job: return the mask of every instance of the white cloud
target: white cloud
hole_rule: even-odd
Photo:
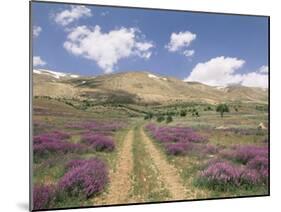
[[[268,86],[268,76],[264,74],[261,74],[257,72],[253,72],[246,74],[242,75],[242,79],[241,84],[245,86],[254,87],[258,87],[267,88]]]
[[[184,31],[186,32],[181,32],[177,33],[173,32],[170,37],[170,41],[166,46],[167,49],[171,52],[175,52],[182,49],[184,47],[188,47],[191,43],[193,41],[196,39],[196,34],[193,33],[189,31]]]
[[[98,25],[92,28],[85,26],[79,26],[75,28],[68,34],[67,39],[64,43],[64,48],[69,52],[77,56],[81,56],[90,60],[95,61],[100,68],[106,73],[110,73],[114,71],[114,67],[120,59],[127,58],[131,56],[137,56],[146,59],[150,58],[152,53],[150,49],[154,47],[152,43],[143,39],[144,35],[141,34],[140,30],[133,28],[124,28],[124,27],[110,31],[107,33],[102,32],[100,27]]]
[[[186,80],[189,81],[199,81],[206,84],[213,85],[225,85],[231,83],[236,83],[240,81],[240,77],[233,77],[234,72],[238,69],[242,67],[245,62],[244,60],[240,60],[236,58],[231,58],[221,56],[223,57],[220,57],[214,58],[204,63],[198,63],[193,69],[189,76]]]
[[[188,57],[192,57],[190,56],[194,55],[195,50],[189,50],[187,49],[190,45],[196,38],[197,35],[196,34],[189,31],[184,31],[186,32],[178,32],[180,33],[173,32],[170,37],[170,42],[164,47],[166,48],[171,52],[179,52],[185,56]]]
[[[43,66],[47,64],[46,63],[44,60],[42,60],[40,56],[34,56],[33,59],[33,66],[35,67],[39,66]]]
[[[39,26],[33,26],[33,35],[34,37],[38,37],[40,33],[42,30],[43,29]]]
[[[264,65],[260,67],[259,70],[260,73],[268,73],[268,66]]]
[[[104,11],[103,13],[102,11],[100,15],[103,16],[107,16],[109,13],[109,11]]]
[[[260,69],[249,73],[243,74],[236,73],[236,71],[245,65],[245,61],[240,59],[228,57],[221,56],[221,57],[212,58],[212,59],[206,62],[202,63],[198,63],[193,69],[190,74],[184,81],[197,81],[206,84],[214,86],[226,86],[230,84],[240,84],[245,86],[256,87],[261,87],[265,88],[268,87],[268,76],[260,73]]]
[[[92,16],[91,10],[88,8],[84,6],[70,6],[72,7],[68,10],[64,10],[54,15],[54,18],[55,22],[63,26],[65,26],[81,18],[82,17],[88,17]]]
[[[194,55],[195,51],[193,50],[185,50],[184,52],[183,50],[183,55],[187,56],[185,57],[190,57]]]

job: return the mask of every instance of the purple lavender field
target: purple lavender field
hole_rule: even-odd
[[[216,105],[206,104],[148,105],[116,103],[102,103],[95,105],[84,101],[40,96],[35,96],[34,100],[33,133],[33,160],[34,186],[33,190],[34,206],[37,209],[75,207],[97,205],[174,200],[264,195],[268,193],[269,160],[268,155],[268,130],[266,125],[267,113],[256,109],[255,104],[244,103],[240,105],[238,113],[235,109],[236,105],[232,103],[228,103],[230,111],[222,117],[215,110]],[[195,109],[199,116],[193,114]]]

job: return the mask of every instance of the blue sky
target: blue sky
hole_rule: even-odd
[[[106,73],[114,73],[124,71],[148,71],[158,74],[176,77],[182,79],[201,82],[212,85],[223,85],[231,83],[239,83],[251,86],[267,87],[268,45],[268,19],[264,17],[243,16],[185,12],[119,8],[96,6],[87,6],[76,10],[68,4],[59,4],[32,2],[33,39],[33,56],[38,58],[34,64],[35,68],[42,68],[83,75],[98,75]],[[82,37],[69,38],[70,34],[78,33]],[[184,55],[185,50],[193,55]],[[113,42],[107,49],[105,44]],[[176,39],[172,42],[172,32]],[[218,78],[213,78],[217,75],[223,75]],[[115,38],[115,34],[120,37]],[[65,47],[67,42],[69,46]]]

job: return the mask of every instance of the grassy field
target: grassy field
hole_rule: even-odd
[[[47,208],[61,208],[120,203],[151,202],[185,199],[196,199],[258,195],[268,195],[267,165],[268,125],[267,105],[259,103],[228,102],[230,112],[225,113],[223,119],[217,111],[215,105],[194,102],[160,105],[145,105],[106,103],[97,104],[90,101],[74,99],[55,98],[36,96],[33,100],[33,133],[34,161],[33,165],[34,207],[38,209]],[[116,195],[124,198],[113,200]],[[264,129],[257,128],[262,122]],[[117,192],[115,188],[123,188]],[[159,130],[164,132],[159,136]],[[163,137],[166,132],[171,133]]]

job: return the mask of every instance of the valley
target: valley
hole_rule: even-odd
[[[40,69],[33,71],[33,178],[36,204],[34,208],[57,208],[155,202],[246,196],[252,195],[257,196],[268,194],[268,90],[266,89],[233,85],[222,87],[209,86],[196,82],[187,82],[171,77],[157,75],[146,71],[109,74],[98,76],[81,76]],[[222,104],[228,108],[222,112],[217,107]]]

